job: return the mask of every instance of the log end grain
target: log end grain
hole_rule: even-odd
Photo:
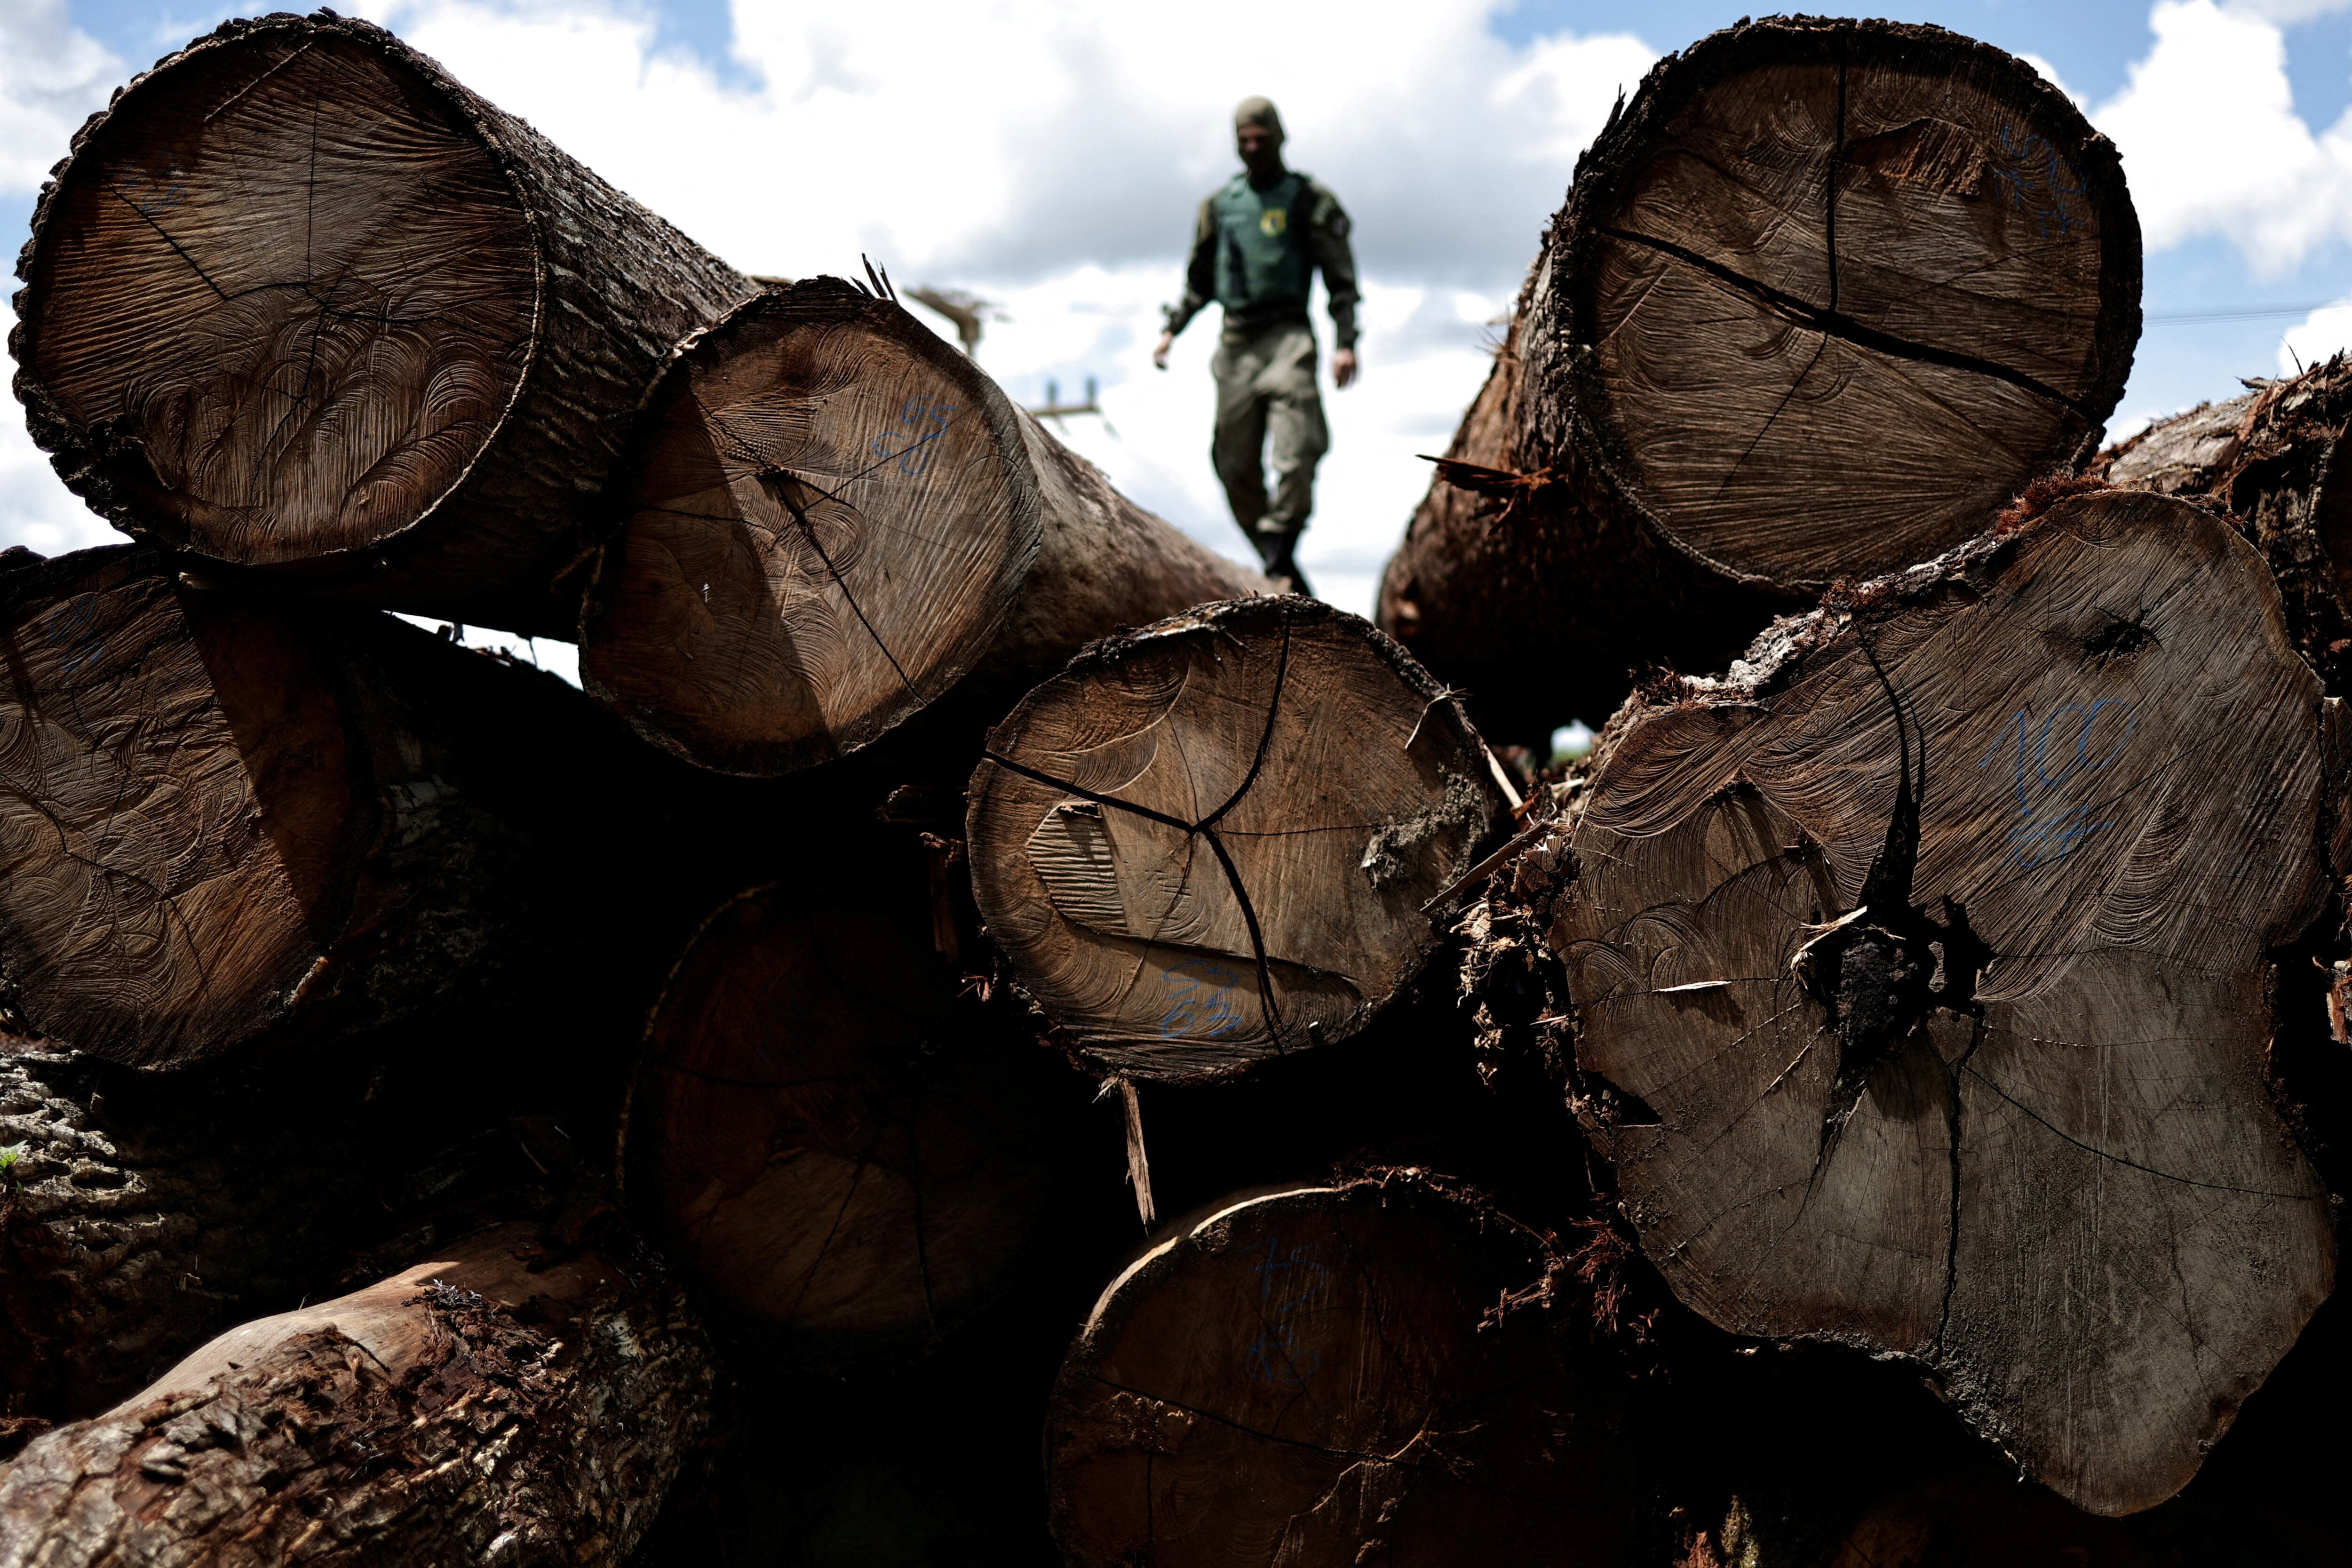
[[[370,550],[410,527],[456,487],[508,416],[537,345],[541,308],[540,240],[500,153],[432,64],[364,23],[281,16],[226,26],[145,74],[78,137],[71,158],[43,198],[25,258],[15,350],[30,426],[70,486],[121,527],[225,562],[261,566]]]
[[[1466,413],[1382,577],[1376,622],[1458,693],[1472,720],[1490,737],[1531,745],[1546,758],[1552,731],[1578,719],[1598,731],[1637,682],[1661,666],[1692,671],[1720,668],[1786,603],[1699,571],[1682,552],[1640,527],[1615,526],[1590,503],[1575,460],[1546,462],[1521,456],[1522,315],[1516,315],[1486,383]]]
[[[654,742],[714,769],[745,773],[786,773],[859,748],[948,689],[986,652],[1040,546],[1041,501],[1016,409],[969,361],[889,301],[835,279],[815,279],[758,297],[688,345],[651,395],[620,530],[604,550],[582,632],[583,684]]]
[[[1232,1202],[1147,1252],[1105,1289],[1063,1366],[1048,1409],[1047,1453],[1053,1533],[1071,1563],[1109,1565],[1147,1560],[1171,1568],[1248,1562],[1344,1565],[1371,1560],[1614,1564],[1633,1510],[1606,1375],[1591,1376],[1562,1352],[1539,1310],[1486,1321],[1503,1295],[1540,1279],[1544,1266],[1526,1235],[1452,1199],[1406,1184],[1290,1188]]]
[[[733,899],[705,924],[676,967],[652,1016],[632,1105],[625,1172],[631,1196],[671,1256],[779,1357],[805,1364],[860,1365],[930,1343],[991,1299],[1037,1237],[1050,1183],[1046,1084],[1068,1079],[1068,1068],[1031,1041],[992,1029],[926,939],[870,900],[770,887]]]
[[[9,789],[0,802],[0,938],[10,1008],[36,1030],[133,1066],[171,1066],[226,1050],[279,1016],[352,908],[358,853],[374,835],[377,813],[352,716],[335,679],[331,643],[303,620],[247,598],[191,591],[142,552],[112,547],[9,574],[0,635],[10,682],[0,701],[10,742]]]
[[[1468,870],[1509,804],[1484,747],[1453,698],[1392,643],[1362,621],[1307,600],[1282,597],[1214,605],[1098,645],[1034,690],[994,732],[971,788],[968,834],[978,908],[1028,991],[1092,1060],[1114,1072],[1144,1078],[1205,1079],[1242,1070],[1265,1058],[1344,1038],[1369,1021],[1436,951],[1442,933],[1422,907]]]
[[[1528,323],[1529,450],[1538,457],[1574,446],[1591,460],[1612,505],[1733,580],[1790,589],[1896,570],[1958,544],[2032,478],[2086,459],[2122,389],[2139,328],[2140,238],[2116,150],[2024,61],[1933,26],[1801,17],[1767,19],[1719,32],[1661,63],[1586,154],[1538,269]]]

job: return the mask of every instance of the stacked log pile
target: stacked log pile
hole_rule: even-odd
[[[2351,816],[2352,510],[2332,465],[2352,408],[2340,362],[2095,452],[2138,331],[2138,232],[2114,150],[2023,62],[1936,28],[1803,18],[1741,24],[1661,63],[1581,161],[1496,360],[1383,584],[1380,626],[1269,586],[1129,502],[898,304],[884,274],[779,281],[738,274],[382,29],[325,13],[230,24],[143,74],[83,130],[37,209],[13,348],[32,433],[130,546],[0,563],[0,1563],[992,1562],[1809,1568],[2344,1561],[2329,1495],[2352,1361],[2334,1289],[2352,1085]],[[583,690],[398,623],[390,609],[579,641]],[[1489,752],[1581,716],[1603,729],[1588,763],[1530,780]]]

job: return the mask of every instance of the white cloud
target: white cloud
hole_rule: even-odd
[[[578,668],[579,648],[574,643],[549,638],[533,638],[497,630],[471,626],[456,628],[461,635],[453,639],[468,648],[502,650],[516,658],[546,670],[577,689],[582,685]],[[450,629],[446,622],[402,613],[397,617],[425,630],[438,633]]]
[[[2352,300],[2344,300],[2315,310],[2284,334],[2277,355],[2279,374],[2289,376],[2352,346]]]
[[[2291,25],[2352,9],[2352,0],[2228,0],[2227,8],[2231,12],[2253,16],[2280,25]]]
[[[66,151],[71,135],[125,73],[120,61],[69,23],[62,0],[11,0],[0,8],[0,195],[26,200]],[[46,554],[120,540],[117,534],[65,489],[26,431],[20,413],[12,398],[0,420],[0,548],[19,544]],[[14,326],[14,311],[0,304],[0,336]]]
[[[2290,270],[2326,240],[2352,237],[2352,113],[2317,135],[2294,111],[2285,66],[2285,41],[2278,21],[2261,15],[2294,7],[2217,6],[2212,0],[2160,0],[2150,14],[2157,42],[2147,57],[2131,66],[2129,84],[2092,116],[2120,148],[2148,249],[2158,250],[2205,234],[2234,241],[2255,273],[2273,276]]]
[[[995,278],[1172,257],[1187,236],[1192,204],[1232,168],[1228,111],[1240,97],[1265,91],[1280,102],[1291,132],[1290,159],[1340,190],[1357,218],[1367,255],[1391,266],[1473,276],[1526,265],[1538,227],[1561,201],[1575,154],[1655,56],[1632,37],[1544,39],[1515,51],[1485,30],[1491,0],[1441,0],[1384,13],[1378,26],[1334,26],[1328,7],[1254,0],[1097,6],[1065,0],[1004,0],[983,7],[927,0],[815,14],[798,5],[738,0],[738,58],[763,85],[732,89],[686,53],[649,53],[654,27],[642,16],[583,1],[382,0],[371,9],[494,101],[529,117],[561,145],[744,268],[791,274],[840,268],[865,249],[900,270],[950,267]]]
[[[65,153],[71,134],[126,73],[120,60],[69,23],[63,0],[12,0],[0,9],[0,193],[35,190],[47,171]]]
[[[8,400],[9,417],[0,418],[0,548],[21,545],[46,556],[106,543],[122,542],[122,537],[69,492],[57,478],[47,454],[37,447],[26,431],[18,405]],[[16,322],[13,311],[0,304],[0,338],[4,338]]]
[[[2078,106],[2083,106],[2083,100],[2065,84],[2052,63],[2041,56],[2028,52],[2017,57],[2051,84],[2074,100]]]

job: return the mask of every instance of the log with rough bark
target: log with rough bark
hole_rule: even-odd
[[[2334,466],[2344,433],[2352,421],[2352,365],[2339,355],[2293,378],[2259,383],[2239,397],[2204,405],[2153,426],[2102,455],[2099,468],[2111,482],[2214,505],[2231,514],[2264,555],[2279,583],[2292,635],[2332,694],[2352,692],[2352,461],[2341,472]]]
[[[1009,401],[981,370],[888,299],[822,277],[756,299],[687,346],[654,392],[639,437],[620,532],[603,550],[582,631],[583,683],[654,742],[713,769],[749,774],[785,773],[858,750],[953,691],[964,696],[975,731],[1089,640],[1210,600],[1270,590],[1263,577],[1211,552],[1131,503]]]
[[[30,1041],[0,1041],[0,1394],[9,1415],[79,1419],[116,1402],[205,1340],[240,1321],[325,1293],[361,1255],[422,1247],[450,1223],[477,1229],[479,1205],[526,1204],[546,1196],[529,1143],[499,1122],[523,1110],[566,1110],[468,1064],[463,1097],[446,1091],[462,1053],[412,1049],[390,1065],[354,1059],[316,1064],[296,1081],[270,1073],[154,1077]]]
[[[635,815],[648,815],[646,763],[699,784],[693,772],[652,756],[555,678],[473,655],[373,610],[195,587],[139,547],[110,547],[0,574],[0,952],[6,1006],[23,1030],[131,1066],[178,1068],[243,1047],[333,1038],[419,1015],[459,1017],[546,989],[545,1002],[566,1006],[642,977],[646,989],[620,1004],[634,1011],[658,976],[659,957],[634,952],[665,916],[620,846]]]
[[[929,921],[854,889],[768,888],[744,892],[710,916],[678,962],[651,1017],[628,1116],[622,1169],[630,1197],[668,1255],[785,1362],[838,1371],[927,1347],[998,1293],[1040,1233],[1052,1181],[1057,1112],[1083,1114],[1083,1082],[1030,1037],[960,992],[958,973],[932,951]]]
[[[231,22],[142,75],[86,125],[37,205],[11,345],[29,427],[68,484],[118,526],[158,544],[404,609],[571,638],[601,489],[637,404],[677,341],[758,288],[380,27],[324,13]]]
[[[1146,1252],[1103,1292],[1060,1371],[1047,1411],[1047,1464],[1052,1530],[1072,1564],[1281,1563],[1308,1568],[1377,1561],[1615,1565],[1633,1509],[1621,1434],[1620,1373],[1549,1310],[1502,1310],[1507,1296],[1536,1287],[1549,1262],[1534,1237],[1496,1214],[1416,1180],[1293,1188],[1232,1201]]]
[[[1575,1005],[1578,1088],[1645,1250],[1683,1300],[1734,1332],[1839,1342],[1920,1363],[1964,1416],[2063,1497],[2099,1514],[2147,1509],[2180,1489],[2329,1291],[2335,1270],[2329,1198],[2265,1089],[2273,950],[2305,929],[2325,896],[2321,698],[2258,554],[2210,514],[2166,498],[2104,489],[2070,497],[1940,560],[1776,627],[1729,676],[1653,693],[1618,716],[1572,825],[1552,936]]]
[[[104,1415],[37,1437],[0,1480],[0,1564],[18,1568],[112,1564],[396,1563],[601,1563],[624,1562],[655,1514],[682,1458],[707,1426],[715,1367],[681,1291],[646,1257],[544,1253],[529,1226],[499,1229],[356,1293],[231,1331]]]
[[[1443,940],[1425,907],[1469,870],[1510,805],[1497,770],[1455,701],[1395,645],[1362,621],[1307,599],[1286,597],[1212,605],[1097,646],[1033,691],[994,731],[971,786],[967,833],[978,909],[1027,991],[1087,1058],[1127,1078],[1200,1080],[1235,1073],[1272,1056],[1342,1039],[1363,1026],[1417,973]]]
[[[1634,666],[1717,668],[1769,618],[1832,582],[1895,571],[1959,544],[2030,480],[2086,459],[2124,385],[2139,325],[2140,238],[2116,153],[2063,95],[2021,60],[1940,29],[1874,21],[1772,18],[1723,31],[1660,63],[1585,154],[1522,297],[1511,344],[1390,570],[1382,618],[1445,679],[1518,700],[1515,729],[1605,717]],[[1480,623],[1503,605],[1580,664],[1549,704],[1496,665]],[[1542,610],[1518,609],[1531,576]]]

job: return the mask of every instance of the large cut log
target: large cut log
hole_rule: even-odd
[[[37,1437],[0,1480],[0,1565],[50,1568],[133,1563],[168,1568],[202,1563],[597,1563],[624,1562],[655,1514],[683,1456],[707,1425],[715,1368],[681,1292],[647,1258],[546,1254],[520,1226],[494,1232],[354,1294],[233,1330],[104,1415]]]
[[[1618,716],[1571,831],[1572,869],[1551,934],[1575,1003],[1579,1090],[1645,1250],[1683,1300],[1738,1333],[1831,1340],[1921,1363],[1964,1415],[2063,1497],[2100,1514],[2147,1509],[2179,1490],[2332,1286],[2330,1201],[2264,1088],[2273,949],[2306,926],[2323,900],[2321,693],[2287,637],[2276,591],[2258,555],[2216,518],[2177,500],[2100,490],[1780,626],[1727,677],[1656,692]]]
[[[2339,355],[2291,379],[2259,383],[2237,398],[2203,405],[2142,432],[2100,457],[2101,472],[2113,483],[2198,500],[2231,513],[2264,555],[2280,584],[2291,633],[2332,694],[2352,692],[2352,461],[2338,470],[2336,458],[2352,415],[2352,365]]]
[[[653,1013],[632,1098],[621,1170],[629,1195],[667,1254],[784,1363],[836,1371],[926,1348],[997,1295],[1041,1233],[1055,1164],[1056,1134],[1084,1111],[1083,1083],[998,1007],[959,994],[959,974],[932,950],[929,913],[889,898],[867,867],[868,888],[761,887],[732,900],[709,917],[677,963]]]
[[[1033,691],[994,731],[971,785],[967,834],[978,908],[1024,987],[1076,1047],[1113,1074],[1192,1081],[1234,1073],[1271,1056],[1344,1038],[1367,1024],[1418,972],[1443,940],[1423,907],[1468,870],[1510,802],[1496,768],[1456,702],[1403,652],[1364,622],[1307,599],[1286,597],[1212,605],[1096,646]]]
[[[1584,157],[1530,291],[1525,345],[1533,457],[1578,443],[1614,502],[1723,576],[1803,589],[1908,565],[1959,542],[2032,478],[2086,458],[2125,382],[2138,329],[2139,236],[2116,153],[2060,91],[2021,59],[1937,28],[1876,22],[1773,19],[1717,34],[1660,65]]]
[[[286,574],[394,607],[571,638],[592,521],[631,414],[677,342],[757,288],[381,27],[326,12],[230,22],[141,76],[80,131],[35,213],[11,344],[29,427],[67,482],[115,524],[160,545]]]
[[[415,1016],[467,1017],[475,1009],[529,1002],[539,1014],[604,996],[632,1011],[648,998],[661,962],[635,938],[663,931],[664,908],[624,846],[657,814],[645,764],[700,783],[692,771],[652,756],[554,678],[475,656],[373,610],[194,587],[139,547],[111,547],[0,573],[0,953],[6,1006],[23,1030],[131,1066],[180,1067],[240,1048],[329,1038]],[[642,994],[615,990],[644,972]]]
[[[963,693],[974,732],[1088,640],[1208,601],[1270,589],[1264,578],[1211,552],[1132,504],[1010,402],[978,367],[888,300],[823,277],[754,300],[686,347],[653,394],[635,458],[621,531],[604,548],[582,631],[583,683],[656,743],[712,768],[753,775],[791,772],[862,748],[954,689]]]
[[[1615,1565],[1633,1507],[1619,1428],[1623,1399],[1604,1355],[1544,1310],[1500,1310],[1506,1297],[1542,1279],[1548,1258],[1524,1228],[1417,1181],[1293,1188],[1231,1202],[1145,1253],[1103,1292],[1055,1379],[1046,1431],[1052,1529],[1073,1564],[1281,1563],[1308,1568],[1377,1561]]]
[[[1465,426],[1390,576],[1382,623],[1428,649],[1442,678],[1498,686],[1478,623],[1512,608],[1552,645],[1601,661],[1515,726],[1602,720],[1633,666],[1718,668],[1769,616],[1832,582],[1898,570],[1959,544],[2031,479],[2087,458],[2126,380],[2139,325],[2140,237],[2114,147],[2024,61],[1937,28],[1868,21],[1775,17],[1719,32],[1659,64],[1584,155],[1523,295],[1507,363]],[[1469,542],[1474,528],[1529,543],[1528,552]],[[1521,609],[1526,574],[1543,589],[1541,611]],[[1472,655],[1458,672],[1438,655],[1452,642]]]

